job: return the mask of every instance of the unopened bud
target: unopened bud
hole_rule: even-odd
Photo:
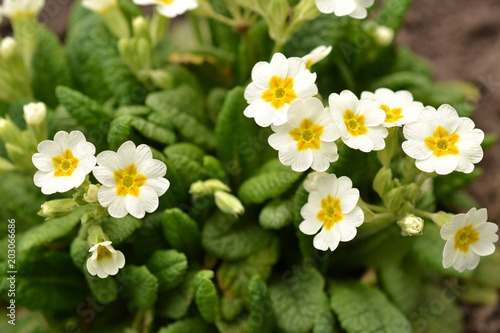
[[[230,214],[235,216],[243,214],[245,210],[239,199],[229,193],[222,191],[216,191],[214,195],[215,197],[215,202],[218,208],[226,214]]]
[[[381,198],[383,198],[387,192],[391,190],[393,186],[392,178],[393,178],[392,170],[390,168],[384,167],[379,170],[374,179],[373,184],[374,190],[378,193]]]
[[[374,31],[374,38],[376,43],[380,46],[384,47],[388,46],[393,42],[394,38],[394,30],[388,27],[384,26],[377,26]]]
[[[62,199],[56,200],[46,202],[42,204],[41,209],[38,213],[38,215],[42,216],[48,219],[57,218],[65,216],[72,212],[72,211],[78,207],[78,204],[71,199]]]
[[[93,204],[98,202],[98,196],[99,186],[97,185],[92,184],[88,186],[87,190],[83,196],[83,199],[88,203]]]
[[[453,214],[450,214],[443,211],[439,211],[439,212],[432,214],[431,217],[432,221],[441,227],[447,223],[451,222],[451,221],[454,216]]]
[[[321,178],[327,177],[329,174],[325,172],[312,172],[308,174],[306,179],[303,184],[304,187],[309,193],[317,190],[317,186],[318,182]]]
[[[315,0],[301,0],[294,10],[294,17],[296,20],[305,21],[311,20],[315,18],[321,14],[317,7]]]
[[[222,191],[229,192],[231,191],[229,187],[218,179],[211,179],[206,181],[198,181],[192,184],[190,188],[189,193],[196,197],[200,197],[210,195],[212,195],[218,191]]]
[[[397,222],[397,223],[401,228],[401,235],[404,236],[417,236],[422,234],[423,233],[424,221],[423,219],[412,214]]]
[[[1,41],[0,48],[0,52],[1,56],[5,59],[8,59],[12,57],[16,53],[17,49],[17,43],[15,39],[11,37],[6,37]]]
[[[302,60],[306,63],[306,68],[310,70],[313,65],[319,62],[325,58],[330,54],[332,50],[332,46],[327,47],[323,45],[321,45],[312,50],[310,53],[303,57],[302,56]]]
[[[15,169],[15,166],[10,162],[6,159],[2,157],[0,157],[0,174],[11,171]]]
[[[44,103],[30,103],[24,106],[24,116],[25,120],[28,125],[32,125],[34,126],[39,125],[45,122],[46,116],[46,111],[47,113],[46,107]]]
[[[133,30],[133,36],[137,38],[144,38],[149,40],[150,39],[149,30],[149,22],[143,16],[139,16],[134,19],[132,24]]]
[[[87,240],[89,247],[91,247],[96,244],[99,243],[110,240],[109,238],[104,232],[100,226],[93,224],[88,230],[88,236]]]

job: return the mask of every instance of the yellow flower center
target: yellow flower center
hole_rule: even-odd
[[[272,106],[276,109],[282,108],[285,104],[289,104],[297,98],[297,97],[293,89],[294,82],[292,78],[288,78],[284,80],[277,76],[273,76],[269,81],[269,85],[270,89],[266,90],[262,95],[262,99],[266,102],[270,102]]]
[[[314,64],[312,60],[308,60],[306,63],[306,68],[309,70],[311,70],[311,68]]]
[[[108,259],[112,258],[112,254],[108,249],[106,246],[99,245],[97,249],[97,261],[100,261],[104,259]]]
[[[176,0],[158,0],[159,2],[167,5],[170,4]]]
[[[79,159],[73,156],[71,149],[67,149],[62,156],[52,157],[52,161],[55,167],[54,174],[55,177],[71,176],[77,167],[79,163]]]
[[[343,220],[343,216],[341,210],[340,203],[341,203],[340,199],[336,198],[335,199],[329,194],[326,199],[322,199],[321,204],[322,209],[317,215],[318,220],[324,223],[324,228],[329,231],[335,224],[335,223],[339,222]]]
[[[361,115],[354,115],[354,113],[350,110],[346,110],[344,114],[344,122],[350,134],[355,137],[360,135],[365,134],[369,131],[367,129],[364,125],[365,120],[365,116]]]
[[[469,225],[463,228],[462,228],[456,232],[455,237],[455,241],[454,248],[466,253],[469,251],[469,245],[472,244],[476,243],[479,239],[479,234],[480,233],[475,230],[474,230],[472,225]]]
[[[443,127],[439,126],[433,133],[433,137],[429,137],[424,140],[425,144],[432,150],[435,156],[440,157],[451,154],[455,155],[459,154],[459,150],[456,144],[460,137],[458,134],[454,134],[448,135],[448,132]]]
[[[296,128],[289,132],[290,135],[297,143],[298,150],[301,151],[305,150],[309,148],[316,150],[320,148],[321,143],[319,139],[323,133],[325,127],[318,125],[313,125],[312,121],[306,118],[302,122],[299,128]]]
[[[402,110],[401,108],[396,108],[390,109],[387,105],[383,104],[381,106],[380,104],[380,109],[384,110],[386,112],[386,116],[385,121],[386,122],[392,123],[398,120],[403,118],[402,114],[401,116]]]
[[[140,192],[140,187],[144,185],[147,180],[143,175],[137,173],[137,169],[133,163],[123,170],[119,170],[114,172],[114,177],[117,183],[116,189],[119,196],[132,195],[138,197]]]

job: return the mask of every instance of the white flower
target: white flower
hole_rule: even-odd
[[[395,92],[386,88],[379,88],[374,93],[366,91],[361,94],[361,99],[370,98],[376,100],[380,109],[384,111],[386,115],[383,126],[390,127],[401,126],[410,122],[417,120],[424,107],[422,103],[420,102],[413,101],[413,97],[411,93],[403,90]]]
[[[409,215],[396,223],[401,227],[401,235],[404,236],[417,236],[422,234],[423,233],[424,221],[423,219],[412,214]]]
[[[133,0],[134,3],[138,5],[157,5],[156,10],[162,15],[171,18],[184,14],[186,11],[195,9],[199,6],[197,0]]]
[[[136,148],[135,143],[128,141],[121,145],[117,152],[109,151],[101,152],[97,157],[98,166],[95,167],[93,173],[96,178],[102,185],[99,190],[98,195],[99,203],[104,207],[108,207],[108,212],[112,217],[121,218],[127,215],[128,213],[137,218],[143,218],[146,212],[151,213],[155,211],[158,207],[159,201],[158,197],[164,194],[170,185],[168,180],[164,178],[167,169],[164,163],[153,158],[151,149],[145,144],[140,145]]]
[[[338,94],[334,93],[330,95],[329,100],[330,109],[332,116],[340,131],[342,140],[346,145],[353,149],[358,149],[364,152],[369,152],[373,150],[382,150],[385,146],[384,138],[388,136],[388,131],[382,124],[386,118],[386,114],[379,106],[375,100],[368,98],[363,99],[360,101],[351,91],[345,90]]]
[[[310,70],[313,65],[319,62],[325,58],[330,54],[332,50],[332,46],[327,47],[323,45],[321,45],[312,50],[310,53],[303,57],[302,58],[306,65],[306,68]]]
[[[251,118],[255,118],[256,123],[263,128],[273,124],[277,126],[284,124],[287,120],[287,113],[291,103],[294,101],[307,99],[317,94],[317,88],[315,84],[316,74],[307,70],[305,62],[300,58],[293,57],[288,59],[281,53],[274,54],[270,63],[264,62],[260,62],[255,65],[252,71],[252,81],[245,90],[245,98],[250,105],[244,111],[245,116]]]
[[[41,187],[41,192],[47,195],[58,192],[63,193],[81,185],[85,180],[86,175],[90,173],[96,164],[95,147],[92,143],[87,142],[82,132],[78,131],[74,131],[69,134],[64,131],[59,131],[54,137],[54,141],[48,140],[42,141],[38,146],[38,153],[35,153],[32,158],[33,164],[39,169],[34,176],[34,182],[36,186]]]
[[[327,177],[329,174],[325,172],[312,172],[307,175],[307,177],[305,181],[304,181],[303,185],[307,192],[317,191],[317,184],[320,179],[324,177]]]
[[[125,263],[125,258],[122,252],[114,249],[111,245],[112,241],[103,241],[105,242],[98,243],[92,246],[89,250],[93,255],[87,260],[86,266],[89,273],[94,276],[96,275],[100,278],[105,278],[111,275],[116,275],[120,269],[124,267]]]
[[[308,235],[315,235],[321,228],[321,230],[314,238],[313,243],[314,247],[320,250],[335,250],[340,241],[346,242],[351,240],[356,236],[357,228],[364,222],[364,215],[362,209],[356,205],[360,197],[358,189],[352,188],[352,183],[350,179],[345,176],[338,178],[332,174],[325,178],[321,178],[318,184],[317,191],[314,191],[309,194],[308,201],[301,209],[301,215],[305,220],[298,226],[302,232]]]
[[[275,133],[270,136],[268,140],[270,145],[275,149],[279,151],[279,158],[282,164],[289,166],[295,171],[301,172],[311,168],[317,171],[326,171],[332,162],[338,160],[339,156],[337,152],[337,147],[334,141],[340,137],[340,134],[328,111],[324,107],[321,101],[316,98],[312,98],[302,101],[298,100],[292,103],[289,109],[286,123],[280,126],[272,125],[272,129]]]
[[[38,125],[45,121],[46,115],[46,105],[43,103],[30,103],[26,105],[25,105],[23,109],[24,109],[24,117],[27,124],[32,125]]]
[[[446,242],[443,253],[443,267],[446,268],[452,267],[461,273],[466,269],[472,270],[477,267],[481,256],[491,255],[495,250],[495,244],[498,240],[497,232],[498,230],[498,225],[487,221],[487,210],[473,208],[465,214],[459,214],[453,217],[450,223],[446,223],[441,229],[441,236]]]
[[[35,16],[41,11],[45,4],[45,0],[4,0],[3,4],[0,8],[0,13],[9,18],[12,19]]]
[[[82,6],[97,13],[101,13],[105,12],[114,7],[117,6],[117,0],[85,0],[82,2]]]
[[[430,173],[435,172],[441,175],[446,175],[456,170],[461,172],[468,173],[472,172],[474,168],[474,163],[478,163],[483,158],[483,151],[480,145],[484,138],[484,133],[479,129],[474,128],[474,123],[471,119],[464,117],[459,117],[455,109],[449,105],[443,105],[437,110],[432,107],[426,107],[421,113],[417,121],[405,125],[403,132],[405,137],[408,141],[403,142],[402,147],[405,153],[416,160],[415,164],[418,169]]]
[[[344,16],[348,15],[354,18],[359,19],[363,19],[367,17],[367,8],[371,7],[374,3],[374,0],[316,0],[316,4],[319,10],[323,13],[327,13],[329,14],[333,12],[336,16]]]

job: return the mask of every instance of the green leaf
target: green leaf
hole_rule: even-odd
[[[217,211],[207,222],[204,227],[202,233],[202,243],[205,249],[217,257],[226,260],[239,260],[244,258],[267,245],[271,240],[271,235],[254,223],[250,223],[243,221],[238,221],[232,216]]]
[[[87,260],[89,256],[89,246],[86,240],[79,237],[75,237],[70,246],[70,255],[75,267],[83,271],[87,270],[85,266]]]
[[[108,304],[116,300],[118,296],[118,287],[116,282],[113,277],[109,276],[103,279],[97,276],[93,276],[89,274],[85,267],[84,270],[84,274],[92,294],[96,300],[104,305]]]
[[[159,291],[167,291],[177,286],[182,282],[188,267],[188,263],[185,255],[175,250],[157,250],[146,263],[149,270],[157,277],[159,285]]]
[[[145,137],[155,141],[166,145],[174,143],[176,140],[176,135],[171,131],[156,125],[156,124],[147,121],[141,118],[137,117],[133,117],[132,126],[140,133]]]
[[[146,116],[150,114],[152,110],[148,107],[139,105],[133,105],[131,106],[122,106],[118,108],[115,112],[114,117],[119,117],[124,115],[135,116]]]
[[[199,227],[188,215],[184,213],[178,208],[174,208],[165,211],[162,223],[164,236],[172,247],[191,256],[199,256],[201,248],[200,243],[201,243]]]
[[[381,11],[377,19],[377,23],[388,27],[392,29],[397,33],[410,7],[412,0],[389,0],[384,3],[384,6]]]
[[[453,289],[450,290],[450,284],[444,287],[431,284],[425,284],[421,295],[423,300],[420,304],[419,309],[410,315],[409,318],[413,327],[413,332],[440,333],[460,333],[464,331],[463,324],[463,310],[456,304],[455,300],[460,291]]]
[[[452,267],[445,269],[442,264],[443,256],[443,250],[446,242],[441,238],[439,228],[434,224],[429,221],[424,227],[423,235],[419,236],[414,239],[413,245],[411,250],[412,254],[420,264],[431,269],[436,272],[445,276],[460,277],[468,277],[472,275],[472,271],[467,271],[460,273],[452,268]]]
[[[261,226],[265,229],[280,229],[285,227],[290,224],[293,220],[293,201],[291,200],[282,201],[276,200],[267,204],[262,210],[259,216],[259,222]]]
[[[500,279],[497,278],[500,276],[500,253],[498,247],[495,252],[491,255],[482,258],[480,263],[474,272],[472,279],[475,283],[493,288],[500,289]]]
[[[271,301],[266,283],[260,277],[256,276],[248,283],[248,291],[250,307],[250,311],[248,323],[249,323],[249,333],[270,333],[275,332],[275,317]]]
[[[377,331],[389,333],[402,333],[406,332],[411,333],[412,329],[410,324],[406,318],[386,297],[380,290],[358,282],[344,283],[333,281],[329,288],[329,292],[331,296],[330,306],[337,315],[341,325],[344,329],[351,333],[363,333],[373,331]]]
[[[80,219],[84,211],[84,208],[79,208],[68,215],[60,218],[48,220],[37,226],[30,229],[19,239],[18,248],[17,247],[19,253],[24,255],[28,250],[38,247],[62,237],[69,233],[74,227],[80,223]]]
[[[221,162],[216,158],[210,155],[207,155],[203,157],[203,166],[206,170],[209,177],[209,178],[214,179],[218,179],[222,181],[223,182],[227,182],[227,179],[226,172],[223,168]]]
[[[244,182],[239,189],[238,195],[243,202],[247,204],[258,204],[263,202],[268,199],[276,197],[283,193],[287,190],[301,177],[301,173],[295,172],[288,167],[284,166],[277,160],[271,160],[264,165],[257,173],[257,174]]]
[[[268,145],[265,141],[268,137],[260,133],[266,133],[265,130],[257,126],[253,120],[244,116],[243,112],[248,105],[244,97],[244,89],[240,87],[236,87],[227,93],[225,100],[217,120],[215,132],[217,143],[217,154],[223,166],[231,169],[232,177],[238,177],[242,180],[247,178],[259,164],[259,155],[261,150]]]
[[[279,247],[278,242],[274,242],[269,246],[253,254],[244,260],[237,262],[223,262],[219,267],[217,271],[217,279],[218,285],[224,295],[231,299],[240,298],[247,299],[247,286],[249,282],[253,277],[258,276],[264,280],[268,278],[271,272],[273,266],[277,261],[279,257]]]
[[[191,116],[198,122],[205,124],[207,120],[203,105],[203,99],[198,90],[192,86],[185,84],[173,89],[150,93],[147,98],[146,104],[156,111],[162,113],[168,113],[171,111],[179,112]]]
[[[70,257],[67,252],[54,251],[32,251],[29,256],[21,258],[17,255],[16,262],[16,286],[15,295],[16,307],[25,307],[31,310],[52,311],[75,311],[76,307],[87,297],[88,289],[86,284],[81,274],[73,265]],[[4,299],[7,299],[7,293],[10,287],[7,263],[2,263],[0,266],[0,293]]]
[[[273,305],[278,327],[284,331],[297,333],[308,332],[313,328],[316,315],[321,310],[321,304],[325,297],[323,291],[325,282],[320,273],[312,267],[304,266],[301,272],[300,277],[294,274],[284,274],[282,279],[272,282],[269,287],[269,292]],[[291,273],[291,270],[287,272]]]
[[[187,156],[179,155],[174,155],[173,157],[168,159],[166,164],[169,171],[171,169],[180,176],[180,180],[183,188],[182,193],[183,196],[187,196],[191,184],[199,180],[204,180],[208,178],[208,174],[201,164],[201,163]],[[174,187],[180,184],[173,184]]]
[[[151,214],[147,214],[145,218],[141,220],[141,227],[134,232],[132,241],[135,251],[138,256],[146,258],[152,255],[152,253],[158,249],[168,248],[167,242],[163,236],[162,222],[163,214],[161,211],[157,211]]]
[[[383,289],[384,289],[392,301],[402,312],[408,316],[414,311],[416,310],[420,300],[420,295],[422,287],[421,276],[418,268],[418,264],[411,260],[411,258],[405,258],[399,263],[393,263],[383,266],[379,271],[379,280]]]
[[[195,292],[195,299],[197,307],[202,317],[206,322],[213,323],[215,319],[217,312],[218,302],[218,298],[215,286],[208,276],[210,276],[200,271],[195,277],[193,285]]]
[[[83,94],[75,90],[62,86],[56,87],[56,94],[60,102],[78,123],[85,127],[89,131],[93,133],[99,137],[106,132],[111,120],[110,117],[99,103]]]
[[[188,319],[181,320],[167,326],[159,330],[158,333],[199,333],[203,332],[204,333],[208,333],[215,332],[214,328],[206,323],[202,320],[198,318],[186,318]]]
[[[228,298],[227,296],[223,296],[220,303],[220,310],[222,318],[227,321],[231,321],[235,319],[243,310],[245,304],[242,298]]]
[[[100,225],[105,233],[115,245],[119,244],[125,240],[134,233],[135,230],[141,226],[141,220],[135,218],[129,215],[119,219],[116,218],[108,217],[103,220]]]
[[[494,306],[498,304],[499,298],[498,293],[496,288],[489,287],[481,285],[473,284],[466,284],[466,288],[459,296],[460,302],[466,304],[476,306]]]
[[[126,265],[120,272],[122,280],[126,281],[126,286],[123,292],[129,297],[129,307],[136,310],[143,311],[150,309],[156,301],[158,288],[158,279],[148,270],[146,266],[142,266]]]
[[[129,139],[131,132],[132,122],[134,121],[134,117],[127,115],[121,115],[111,121],[108,132],[107,139],[108,144],[111,149],[116,150],[125,142]]]
[[[187,273],[182,283],[178,286],[168,292],[159,294],[156,313],[161,316],[174,319],[179,319],[183,317],[187,314],[190,305],[191,305],[194,295],[193,283],[194,271],[192,271]]]
[[[71,73],[65,51],[62,48],[58,37],[43,25],[39,25],[37,30],[38,46],[33,56],[32,65],[32,86],[35,98],[47,104],[50,108],[54,108],[58,105],[58,101],[55,95],[55,91],[56,87],[61,85],[68,86],[72,85]]]
[[[197,162],[201,163],[205,154],[203,150],[197,146],[193,144],[185,142],[181,142],[183,143],[178,143],[171,145],[164,149],[164,153],[168,158],[173,159],[177,158],[179,156],[184,156],[189,158]]]

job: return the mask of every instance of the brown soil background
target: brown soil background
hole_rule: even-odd
[[[410,46],[414,51],[434,66],[436,80],[465,80],[475,83],[481,90],[483,96],[477,104],[474,120],[477,127],[485,131],[500,134],[500,0],[415,0],[398,39],[398,44]],[[480,165],[485,170],[479,181],[470,187],[469,191],[484,207],[488,208],[489,220],[500,224],[500,144],[496,144],[486,155]],[[465,307],[466,333],[500,333],[500,305],[495,307]],[[64,37],[68,10],[72,0],[48,0],[40,19],[60,35]],[[2,31],[8,30],[7,23],[4,19]]]

